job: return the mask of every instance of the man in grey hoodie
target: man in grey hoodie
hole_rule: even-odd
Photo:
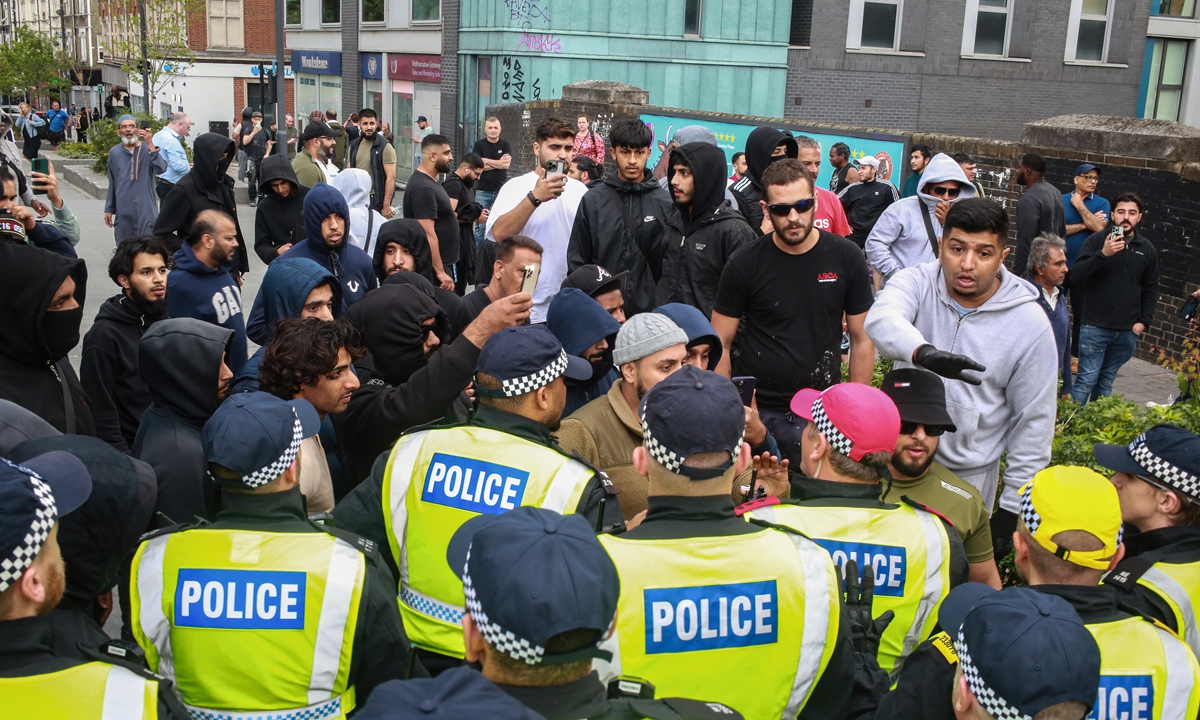
[[[957,162],[944,153],[939,153],[930,160],[920,178],[917,195],[903,198],[883,211],[866,240],[865,249],[869,264],[888,280],[900,269],[937,260],[936,241],[942,234],[946,214],[954,202],[974,196],[976,191]]]
[[[1005,486],[992,527],[1008,530],[1008,534],[993,532],[995,538],[1011,537],[1019,504],[1017,490],[1049,464],[1054,430],[1058,365],[1056,345],[1051,325],[1038,304],[1036,290],[1003,268],[1009,219],[1003,208],[990,200],[970,199],[955,203],[946,215],[939,260],[899,270],[875,300],[864,326],[881,354],[898,362],[896,367],[921,366],[953,381],[946,383],[947,408],[959,432],[943,436],[938,456],[942,464],[978,489],[989,508],[996,498],[1000,456],[1007,451]]]

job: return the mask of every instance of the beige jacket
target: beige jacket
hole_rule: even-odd
[[[591,401],[563,420],[556,434],[560,445],[568,454],[577,453],[585,460],[606,473],[619,492],[617,497],[625,520],[630,520],[633,516],[647,508],[648,479],[638,474],[634,468],[632,457],[633,450],[643,444],[643,434],[639,420],[622,394],[624,379],[618,379],[604,396]]]

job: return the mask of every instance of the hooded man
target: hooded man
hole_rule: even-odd
[[[87,398],[67,355],[79,342],[88,271],[83,260],[65,258],[43,249],[0,244],[0,306],[5,307],[6,317],[0,325],[0,398],[10,400],[35,413],[61,432],[95,435],[95,427]]]
[[[733,252],[743,243],[754,239],[755,235],[743,216],[725,199],[725,154],[718,146],[704,142],[694,142],[672,149],[667,175],[670,190],[683,222],[683,243],[671,243],[667,249],[663,264],[663,276],[656,293],[660,303],[677,302],[698,307],[707,317],[711,315],[722,270]]]
[[[587,360],[592,369],[592,377],[579,381],[566,378],[567,398],[563,413],[564,418],[589,402],[605,395],[620,375],[612,360],[616,337],[622,326],[596,301],[577,288],[564,288],[556,295],[549,308],[546,325],[559,341],[567,354]]]
[[[281,155],[272,155],[263,161],[261,169],[260,192],[261,197],[256,212],[254,249],[263,262],[269,264],[296,244],[307,237],[303,216],[303,205],[308,189],[300,185],[290,162]]]
[[[216,507],[218,490],[208,473],[202,442],[203,426],[224,398],[233,373],[226,362],[234,339],[233,331],[192,318],[179,318],[160,321],[146,333],[139,348],[139,367],[142,379],[149,388],[153,402],[144,414],[132,448],[132,455],[152,466],[159,486],[154,509],[175,522],[190,522],[193,517],[210,517]]]
[[[433,299],[446,314],[449,322],[449,334],[446,342],[452,342],[475,317],[470,315],[462,298],[454,292],[435,285],[421,274],[408,271],[394,272],[382,281],[380,285],[414,285],[424,294]],[[359,328],[363,327],[362,314],[351,309],[346,313]]]
[[[350,212],[349,243],[363,250],[369,255],[373,255],[377,236],[382,226],[388,221],[383,215],[369,206],[371,195],[371,178],[367,171],[355,168],[346,168],[333,180],[333,186],[341,192],[347,203]]]
[[[437,281],[433,270],[431,254],[424,228],[417,219],[395,218],[383,224],[379,231],[373,251],[373,268],[380,284],[393,273],[405,271],[418,273],[433,283]]]
[[[736,200],[736,209],[740,212],[757,236],[773,231],[768,223],[764,228],[764,215],[759,203],[762,198],[761,177],[767,166],[776,160],[786,157],[794,159],[798,158],[799,150],[797,141],[791,136],[771,127],[764,126],[756,128],[748,137],[745,148],[745,157],[747,165],[747,174],[729,188]]]
[[[682,364],[691,364],[703,370],[715,370],[723,354],[723,346],[718,335],[707,318],[695,306],[679,303],[670,303],[654,309],[655,313],[664,315],[673,321],[687,336],[686,350],[687,354]]]
[[[237,154],[233,141],[222,135],[214,133],[203,133],[194,142],[193,163],[191,171],[182,177],[163,202],[153,233],[166,241],[173,251],[178,251],[184,244],[197,217],[205,210],[220,210],[231,218],[236,230],[237,243],[231,263],[233,274],[240,275],[249,271],[246,243],[240,228],[234,191],[234,181],[225,173]]]
[[[953,203],[975,196],[975,189],[957,162],[944,153],[939,153],[931,159],[921,175],[916,195],[904,198],[889,205],[878,218],[865,243],[865,251],[870,265],[882,275],[885,281],[901,269],[937,260],[939,243],[946,215]]]

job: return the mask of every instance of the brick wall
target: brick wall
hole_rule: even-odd
[[[192,50],[198,52],[204,52],[208,50],[207,19],[207,7],[205,3],[195,3],[195,10],[188,13],[188,47]]]
[[[250,53],[267,53],[272,54],[276,51],[275,38],[275,5],[274,0],[243,0],[243,17],[245,52]]]
[[[502,136],[514,147],[513,160],[509,170],[509,178],[529,172],[534,169],[535,163],[532,147],[536,137],[536,126],[544,119],[556,117],[565,121],[573,126],[578,114],[586,114],[591,118],[606,114],[611,115],[613,120],[626,116],[638,117],[641,106],[604,104],[572,100],[552,99],[500,105],[488,105],[487,114],[500,118],[502,129]],[[613,155],[610,151],[606,156],[605,168],[606,175],[617,171]]]

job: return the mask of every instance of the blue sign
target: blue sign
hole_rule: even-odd
[[[423,501],[460,509],[479,514],[500,514],[519,506],[530,472],[497,464],[435,452],[426,474],[422,496]]]
[[[736,584],[650,589],[644,589],[645,635],[646,654],[674,653],[771,644],[778,641],[778,599],[776,582],[771,580]]]
[[[838,541],[814,538],[815,542],[829,552],[838,568],[843,568],[847,560],[854,560],[859,568],[861,578],[867,567],[874,569],[875,595],[891,597],[903,597],[907,573],[906,548],[902,547]]]
[[[305,621],[306,573],[300,572],[198,569],[179,569],[174,606],[174,626],[186,627],[256,630],[303,630]]]
[[[1152,676],[1148,675],[1122,676],[1101,675],[1098,696],[1091,713],[1087,716],[1088,720],[1151,720],[1155,717],[1154,708],[1154,690]]]
[[[292,57],[291,64],[295,72],[328,75],[342,75],[342,62],[341,53],[336,51],[292,50]]]
[[[361,58],[362,78],[383,79],[385,68],[381,53],[362,53]]]

